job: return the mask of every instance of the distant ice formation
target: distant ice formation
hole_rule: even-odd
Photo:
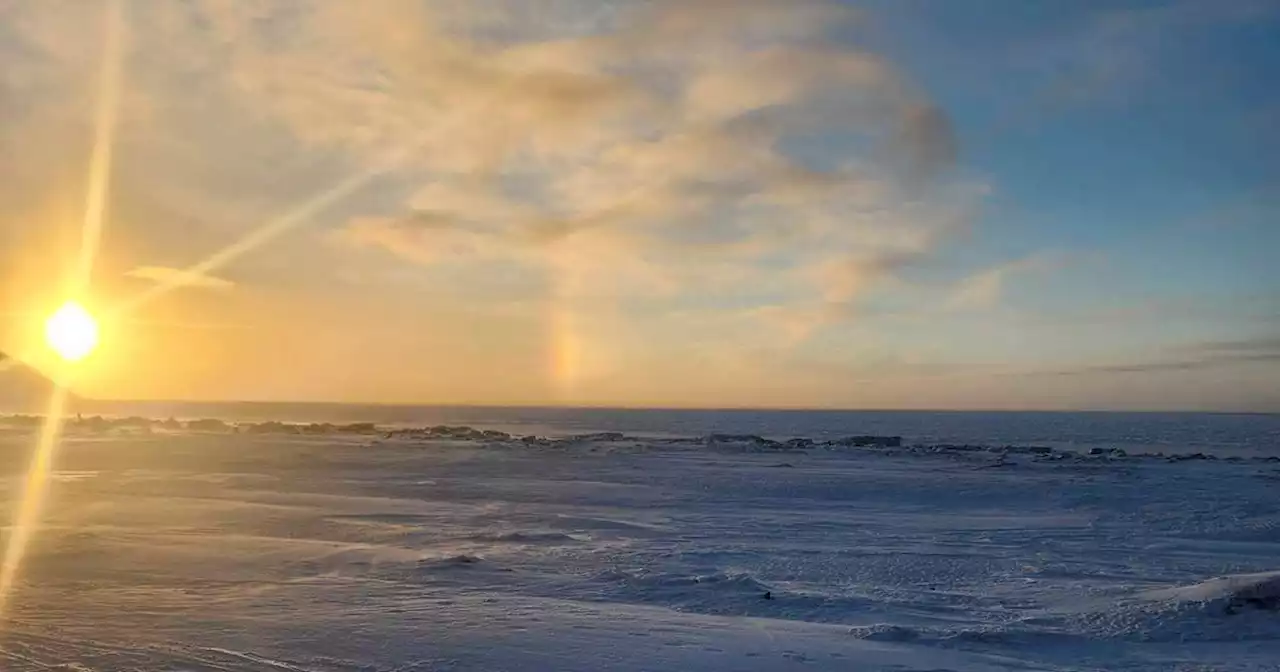
[[[1082,451],[1064,450],[1042,445],[1006,445],[927,443],[909,444],[902,436],[851,434],[842,438],[824,439],[801,437],[778,439],[752,434],[714,434],[686,437],[655,437],[633,436],[618,432],[599,432],[556,437],[518,435],[493,429],[443,425],[415,428],[386,428],[370,422],[334,423],[294,423],[275,420],[256,422],[232,422],[215,418],[157,420],[139,417],[78,416],[68,420],[65,430],[68,435],[130,435],[159,433],[228,434],[311,437],[350,437],[365,440],[372,447],[386,443],[409,444],[461,443],[481,447],[512,449],[547,449],[593,453],[643,452],[655,450],[695,450],[736,454],[804,454],[812,452],[872,451],[887,455],[932,456],[979,462],[978,467],[1015,467],[1025,462],[1095,465],[1141,461],[1183,462],[1280,463],[1280,454],[1246,457],[1193,453],[1129,452],[1119,448],[1097,447]],[[36,415],[0,416],[0,430],[35,430],[43,419]],[[775,466],[790,468],[797,466],[789,461]],[[1258,475],[1264,478],[1276,476],[1265,472]]]

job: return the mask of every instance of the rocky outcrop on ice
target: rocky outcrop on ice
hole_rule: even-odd
[[[493,430],[483,430],[465,426],[452,426],[441,425],[433,427],[398,429],[386,433],[386,439],[435,440],[490,441],[506,441],[516,438],[505,432]]]
[[[376,424],[372,423],[352,423],[340,425],[329,423],[294,424],[275,421],[260,422],[236,426],[239,432],[251,434],[284,434],[309,435],[362,434],[373,434],[377,432]]]
[[[728,453],[793,454],[870,451],[890,456],[927,456],[986,463],[1012,468],[1033,463],[1064,463],[1086,468],[1143,461],[1170,462],[1280,463],[1280,455],[1244,457],[1221,457],[1200,452],[1166,454],[1162,452],[1133,453],[1114,447],[1092,447],[1079,452],[1040,445],[996,445],[941,443],[909,444],[902,436],[851,434],[834,440],[806,437],[772,438],[754,434],[716,433],[698,437],[645,437],[610,431],[556,437],[512,434],[501,430],[445,425],[411,428],[388,428],[365,422],[345,423],[293,423],[275,420],[237,423],[214,418],[187,420],[157,420],[138,417],[118,418],[94,416],[70,419],[66,427],[69,434],[144,434],[154,432],[230,433],[260,435],[373,437],[368,445],[387,443],[404,444],[461,443],[503,449],[538,449],[590,453],[639,452],[654,450],[698,450]],[[33,431],[44,421],[39,415],[0,416],[0,428]]]
[[[864,447],[897,448],[903,446],[903,438],[900,436],[883,436],[861,435],[859,436],[851,436],[831,442],[828,445],[839,447]]]

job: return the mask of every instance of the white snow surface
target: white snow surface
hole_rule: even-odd
[[[368,436],[177,435],[68,438],[60,452],[46,510],[0,632],[0,669],[7,671],[294,672],[872,670],[1280,670],[1280,466],[1272,462],[1095,458],[887,448],[803,449],[633,439],[534,443]],[[17,498],[32,441],[26,433],[0,437],[5,502]]]

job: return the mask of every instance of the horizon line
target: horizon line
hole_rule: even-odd
[[[796,406],[687,406],[596,404],[485,403],[467,402],[299,400],[263,399],[110,399],[79,396],[80,403],[122,404],[239,405],[264,405],[337,406],[387,408],[492,409],[515,410],[571,410],[688,412],[875,413],[1037,413],[1144,414],[1261,415],[1280,415],[1280,410],[1233,410],[1134,408],[939,408],[935,407],[903,408]]]

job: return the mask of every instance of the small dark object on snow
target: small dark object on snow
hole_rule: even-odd
[[[1233,598],[1225,607],[1225,613],[1228,615],[1236,615],[1245,608],[1251,608],[1266,611],[1280,611],[1280,598],[1272,596],[1246,596]]]
[[[771,591],[766,591],[763,596],[763,599],[767,600],[771,600],[773,599]]]

